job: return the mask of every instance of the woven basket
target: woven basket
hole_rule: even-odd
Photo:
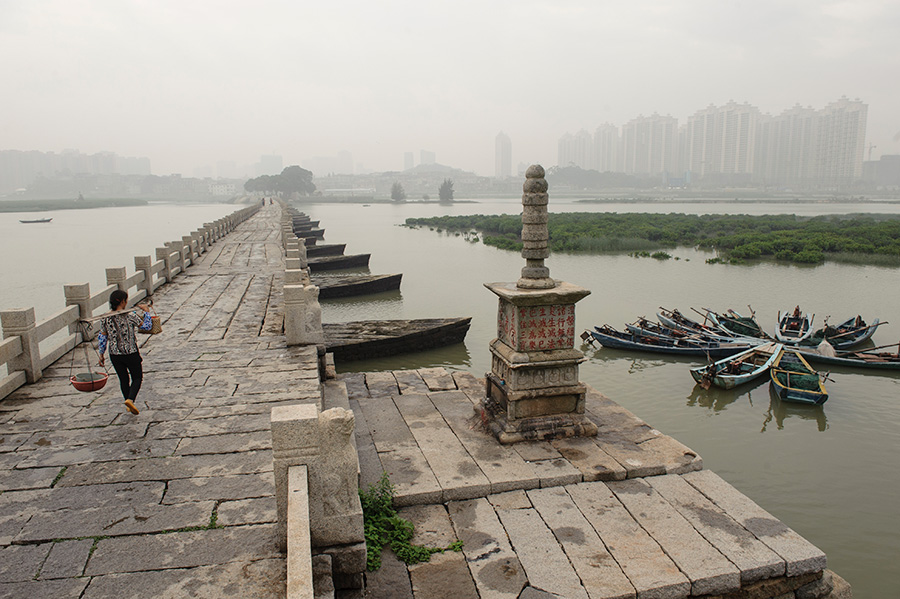
[[[140,333],[152,335],[158,334],[162,332],[161,320],[159,316],[151,306],[151,310],[153,311],[151,318],[151,326],[150,330],[142,330],[139,328],[136,330]]]

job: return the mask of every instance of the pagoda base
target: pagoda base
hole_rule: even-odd
[[[489,372],[486,376],[486,397],[474,409],[490,431],[500,443],[507,444],[519,442],[581,436],[596,436],[598,427],[584,415],[585,386],[581,384],[555,388],[548,394],[548,389],[514,392],[510,393],[501,378]]]

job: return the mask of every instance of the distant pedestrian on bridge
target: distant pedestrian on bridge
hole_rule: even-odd
[[[143,311],[143,317],[138,316],[134,311],[126,311],[128,293],[119,289],[111,293],[109,300],[110,308],[115,312],[102,319],[98,339],[99,343],[100,365],[105,366],[105,350],[109,347],[110,360],[117,374],[127,410],[136,415],[140,413],[134,402],[140,389],[143,377],[142,368],[142,360],[137,343],[136,330],[149,331],[152,326],[151,315],[147,306],[139,303],[136,307]]]

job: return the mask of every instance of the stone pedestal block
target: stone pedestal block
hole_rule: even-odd
[[[288,479],[289,467],[303,465],[307,467],[309,502],[309,525],[312,548],[331,547],[341,545],[357,545],[364,542],[363,519],[357,484],[358,458],[351,441],[354,428],[354,413],[342,408],[335,408],[319,413],[316,405],[298,405],[278,406],[272,409],[271,418],[273,455],[280,544],[286,548]],[[349,560],[354,563],[360,560]]]
[[[83,284],[70,284],[64,285],[64,293],[66,306],[75,305],[79,306],[79,319],[88,319],[94,314],[91,305],[91,297],[90,286],[87,282]],[[69,334],[75,334],[83,329],[77,322],[69,325]],[[93,334],[90,327],[86,327],[89,332],[88,334],[93,338]]]
[[[285,314],[284,327],[288,345],[324,345],[324,333],[321,320],[321,307],[318,300],[319,288],[313,285],[293,285],[285,284],[284,289]]]
[[[7,370],[11,373],[15,371],[24,371],[27,383],[34,383],[41,379],[42,375],[40,360],[39,342],[35,330],[35,315],[34,308],[25,308],[8,310],[0,312],[0,323],[4,339],[16,336],[21,337],[22,353],[10,359],[7,363]]]

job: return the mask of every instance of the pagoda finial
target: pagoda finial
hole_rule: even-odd
[[[516,284],[519,289],[549,289],[556,286],[556,282],[550,278],[549,268],[545,266],[544,261],[549,255],[548,211],[547,207],[549,198],[547,181],[544,177],[545,172],[542,166],[535,164],[529,167],[526,172],[526,180],[523,186],[522,240],[523,244],[522,257],[526,259],[526,265],[521,272],[521,277]]]

